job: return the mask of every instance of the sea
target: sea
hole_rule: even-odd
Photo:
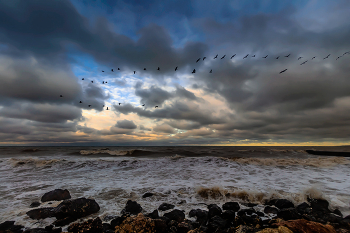
[[[33,220],[26,215],[32,202],[39,201],[44,193],[57,189],[68,189],[73,199],[83,197],[94,199],[100,206],[100,211],[79,221],[98,216],[107,223],[113,216],[119,216],[127,201],[132,200],[137,201],[143,208],[143,213],[150,213],[164,203],[174,204],[176,209],[184,210],[187,218],[190,209],[206,209],[206,204],[222,204],[229,201],[238,201],[244,209],[244,203],[254,203],[258,204],[255,208],[261,208],[265,201],[275,198],[284,198],[290,200],[296,205],[306,201],[307,197],[327,199],[331,209],[338,208],[345,216],[350,214],[350,157],[308,155],[307,150],[340,151],[350,152],[350,146],[330,147],[217,147],[207,146],[165,147],[67,147],[0,147],[0,223],[4,221],[13,221],[28,228],[44,227],[52,223],[56,218]],[[58,205],[60,201],[43,202],[40,207],[53,207]],[[147,192],[154,193],[151,197],[141,198]],[[164,211],[159,211],[161,216]]]

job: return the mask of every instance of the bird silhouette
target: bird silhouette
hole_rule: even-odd
[[[145,104],[141,105],[144,106],[145,106]]]
[[[106,83],[104,82],[104,80],[102,84]]]
[[[175,69],[175,72],[178,68],[177,66]]]
[[[285,69],[281,71],[280,74],[288,70],[286,69]]]
[[[305,64],[308,60],[304,61],[304,62],[299,65],[301,65]]]
[[[350,53],[350,51],[346,52],[342,55],[344,56],[346,54]]]
[[[211,69],[209,73],[212,73],[212,69]]]
[[[111,69],[112,72],[115,72],[113,71],[115,70]]]
[[[88,107],[91,107],[91,105],[88,105]]]
[[[143,69],[146,70],[146,68]]]
[[[234,58],[236,54],[235,54],[231,57],[232,60],[233,56]]]
[[[255,55],[251,56],[254,57],[255,57]]]
[[[198,59],[197,59],[196,63],[199,62],[201,58],[200,58]]]
[[[82,103],[82,101],[78,102],[81,103]]]
[[[106,84],[109,82],[105,81]]]
[[[268,55],[267,55],[264,57],[262,58],[267,58]]]
[[[104,72],[103,69],[102,72]]]
[[[93,83],[93,81],[90,82]]]
[[[195,69],[191,72],[194,73],[196,72]]]
[[[136,74],[136,71],[134,71],[134,74]]]
[[[60,95],[60,97],[63,97],[63,95]]]
[[[280,56],[279,56],[277,57],[275,58],[278,59],[279,59]]]
[[[335,59],[337,60],[343,56],[339,56]]]
[[[247,58],[249,54],[247,54],[243,59]]]
[[[121,103],[118,104],[121,105]]]
[[[329,54],[324,58],[322,59],[327,59],[331,54]]]
[[[203,60],[207,59],[205,58],[207,57],[203,57]]]
[[[120,70],[120,68],[117,69]]]
[[[299,60],[303,57],[299,57],[298,60]]]
[[[221,59],[225,58],[226,55],[224,55]]]
[[[155,108],[158,108],[158,106],[155,106]]]
[[[292,54],[288,54],[287,56],[284,57],[288,57]]]
[[[108,106],[106,110],[110,110],[108,108]]]
[[[218,56],[218,53],[214,58],[215,60]]]
[[[312,60],[316,57],[315,56],[311,58],[313,59]]]
[[[105,107],[105,105],[102,106]]]
[[[157,70],[160,70],[160,68],[159,66]]]
[[[81,79],[84,80],[84,78]]]

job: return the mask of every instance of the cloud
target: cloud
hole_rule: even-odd
[[[133,121],[125,120],[121,120],[123,121],[117,121],[117,124],[115,126],[119,128],[126,129],[136,129],[137,127]]]
[[[157,132],[171,134],[175,133],[174,127],[173,129],[170,125],[165,124],[161,124],[163,125],[158,125],[154,127],[153,128],[154,131]]]

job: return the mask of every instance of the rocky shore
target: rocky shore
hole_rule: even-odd
[[[264,205],[252,203],[227,202],[221,206],[214,204],[207,205],[207,209],[192,209],[188,214],[181,210],[175,209],[175,205],[168,203],[164,203],[151,213],[145,213],[141,205],[135,201],[129,200],[122,211],[114,216],[106,216],[102,219],[99,217],[90,219],[84,222],[76,220],[99,212],[100,208],[96,200],[84,198],[72,199],[68,190],[57,189],[42,195],[41,202],[56,201],[62,201],[57,207],[36,208],[41,206],[40,202],[33,202],[29,207],[34,208],[26,213],[31,219],[57,218],[52,224],[43,228],[26,229],[20,225],[16,225],[14,221],[6,221],[0,224],[0,233],[56,233],[63,232],[62,227],[68,227],[66,232],[81,233],[85,232],[94,233],[133,233],[149,233],[153,232],[160,233],[215,233],[233,232],[288,233],[341,233],[350,232],[350,215],[345,217],[338,209],[330,210],[328,200],[308,198],[307,201],[296,206],[291,201],[284,199],[274,199],[266,201]],[[153,195],[152,193],[144,193],[143,199]],[[186,214],[190,217],[186,220]]]

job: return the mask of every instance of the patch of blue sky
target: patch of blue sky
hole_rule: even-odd
[[[4,50],[8,49],[8,45],[0,43],[0,51],[6,51]]]

